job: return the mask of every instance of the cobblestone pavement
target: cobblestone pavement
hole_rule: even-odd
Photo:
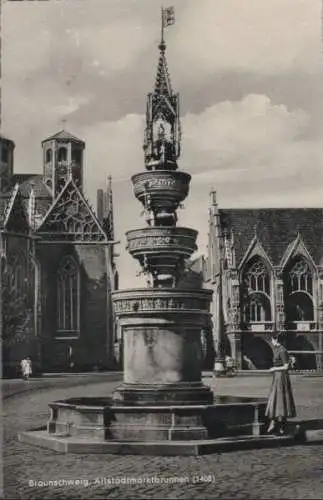
[[[17,432],[43,424],[48,416],[47,401],[74,396],[106,396],[114,389],[116,382],[105,382],[76,387],[49,389],[16,395],[5,400],[3,409],[4,435],[4,482],[6,499],[64,499],[147,498],[207,498],[300,499],[323,499],[323,445],[305,445],[287,448],[242,451],[196,457],[157,457],[94,455],[64,455],[17,442]],[[293,383],[300,416],[307,417],[323,416],[323,378],[295,377]],[[219,394],[260,395],[267,394],[270,377],[237,377],[233,379],[205,380],[215,386],[215,392]],[[127,481],[132,484],[121,484]]]
[[[45,374],[41,377],[37,378],[32,378],[27,381],[18,378],[16,379],[6,379],[0,380],[0,389],[3,399],[14,395],[36,390],[63,387],[71,387],[77,385],[85,385],[93,383],[111,381],[118,381],[122,380],[122,372],[94,372],[96,373],[68,374]]]

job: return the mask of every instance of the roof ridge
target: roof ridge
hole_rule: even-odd
[[[4,228],[7,224],[10,216],[10,214],[14,205],[14,202],[18,193],[19,189],[19,185],[20,184],[16,183],[13,189],[9,200],[5,210],[4,219]]]
[[[80,143],[85,144],[85,142],[77,137],[66,130],[64,129],[62,129],[60,130],[54,134],[46,138],[42,141],[42,145],[45,142],[52,140],[60,139],[63,140],[72,140]]]

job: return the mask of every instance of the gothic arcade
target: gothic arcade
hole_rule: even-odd
[[[223,305],[225,322],[226,348],[243,368],[258,369],[271,367],[272,353],[269,340],[272,333],[278,330],[288,350],[296,359],[296,369],[319,370],[323,369],[323,258],[322,247],[323,225],[323,209],[316,208],[280,209],[219,209],[213,191],[210,213],[207,281],[215,286],[217,282],[222,258],[223,296]],[[214,293],[214,308],[217,300],[217,293]]]

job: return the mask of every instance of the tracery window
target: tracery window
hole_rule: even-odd
[[[57,280],[58,321],[58,331],[72,332],[79,333],[80,299],[80,278],[78,265],[71,256],[66,256],[61,262],[58,269]]]
[[[258,322],[271,321],[271,309],[270,292],[271,288],[270,283],[270,274],[267,267],[261,258],[255,257],[247,266],[243,275],[243,287],[244,291],[243,296],[245,322]]]
[[[249,292],[253,291],[254,292],[263,292],[269,295],[270,293],[270,279],[268,271],[264,263],[261,259],[255,259],[251,265],[244,273],[244,282]]]
[[[289,271],[289,278],[288,287],[290,293],[301,291],[305,291],[312,295],[313,293],[313,281],[312,272],[307,262],[303,259],[300,258],[295,261],[293,265]]]
[[[21,254],[16,252],[13,252],[8,259],[9,283],[10,290],[15,293],[19,295],[25,292],[26,288],[27,281],[26,270],[26,265],[25,260]]]
[[[313,271],[307,261],[301,257],[298,257],[292,261],[285,271],[284,276],[285,304],[287,322],[291,323],[299,321],[314,321],[313,288]]]
[[[245,320],[249,322],[263,322],[271,320],[271,315],[270,302],[268,298],[263,294],[253,293],[249,298],[249,300],[245,310]]]
[[[69,184],[65,190],[64,195],[56,201],[55,208],[42,227],[42,231],[60,233],[61,237],[70,239],[75,234],[78,239],[96,241],[103,241],[106,237],[89,207],[81,196],[79,191],[73,184]]]

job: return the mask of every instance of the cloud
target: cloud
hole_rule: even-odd
[[[321,145],[320,98],[318,84],[320,45],[320,3],[315,0],[273,0],[266,2],[255,0],[174,0],[176,24],[167,30],[167,56],[174,86],[183,95],[183,153],[179,167],[193,174],[191,194],[180,214],[181,224],[199,228],[201,249],[205,249],[207,229],[208,194],[212,185],[217,189],[219,201],[224,206],[320,205],[320,186],[323,182]],[[74,2],[6,2],[3,7],[3,131],[16,141],[16,171],[42,172],[40,140],[62,128],[61,119],[67,116],[67,129],[86,141],[86,188],[94,203],[96,188],[104,186],[109,173],[113,174],[115,195],[116,225],[119,236],[132,227],[146,224],[139,218],[141,207],[133,197],[130,176],[144,168],[142,147],[144,124],[145,95],[152,89],[157,64],[160,2],[156,0],[97,0]],[[123,276],[131,283],[131,269],[135,269],[132,259],[123,251],[120,262],[126,261]]]
[[[50,79],[58,83],[60,94],[71,96],[75,93],[93,97],[73,113],[73,121],[117,119],[129,113],[141,112],[143,97],[151,88],[157,55],[157,46],[160,29],[160,3],[156,0],[122,0],[94,0],[90,2],[59,1],[37,4],[8,2],[3,7],[4,87],[14,85],[23,93],[33,87],[44,93],[41,83]],[[303,79],[300,85],[304,84],[304,75],[318,73],[320,53],[320,4],[315,0],[274,0],[264,3],[257,0],[175,0],[176,24],[167,29],[168,53],[169,64],[175,85],[187,98],[183,107],[196,109],[196,102],[205,107],[224,98],[226,86],[229,99],[241,98],[240,77],[248,83],[243,94],[250,92],[248,85],[259,86],[252,91],[267,93],[268,87],[264,90],[258,87],[266,87],[266,78],[276,77],[275,87],[285,85],[291,95],[297,93],[286,79],[293,73],[295,87],[298,77]],[[45,93],[47,99],[57,100],[59,95]]]
[[[204,0],[200,2],[193,1],[187,2],[187,8],[182,14],[172,40],[172,56],[180,65],[179,72],[185,75],[192,70],[192,60],[196,78],[217,72],[236,71],[270,74],[293,71],[312,72],[317,70],[320,51],[320,2],[313,0],[272,0],[268,3],[257,0],[228,0],[222,1]]]
[[[192,174],[191,192],[185,203],[185,210],[179,210],[179,224],[199,228],[200,234],[199,238],[200,250],[205,251],[206,247],[209,192],[212,186],[216,187],[221,206],[285,206],[290,204],[296,206],[320,204],[318,183],[323,183],[321,141],[319,134],[306,139],[306,132],[311,126],[310,117],[302,110],[289,110],[284,106],[275,105],[265,95],[249,95],[240,101],[219,103],[196,115],[188,114],[183,117],[183,153],[180,163],[180,168]],[[86,133],[88,149],[87,156],[87,186],[93,200],[96,187],[105,185],[105,175],[110,172],[113,176],[115,194],[116,222],[120,236],[128,229],[145,225],[144,220],[140,218],[141,207],[133,196],[130,176],[144,169],[142,147],[144,117],[139,115],[129,115],[117,122],[103,123],[98,127],[92,127]],[[120,258],[123,265],[130,269],[132,261],[124,252]],[[127,279],[132,273],[127,271]]]
[[[300,143],[299,139],[306,131],[310,125],[310,117],[302,110],[288,110],[286,106],[273,104],[267,96],[251,94],[240,101],[231,102],[226,101],[210,107],[198,115],[187,114],[183,119],[184,137],[182,164],[190,165],[194,172],[202,173],[206,170],[214,169],[233,170],[235,176],[239,171],[244,175],[245,168],[249,171],[255,167],[260,169],[277,164],[277,155],[281,157],[291,143]],[[278,161],[280,165],[275,168],[282,169],[281,161]]]

